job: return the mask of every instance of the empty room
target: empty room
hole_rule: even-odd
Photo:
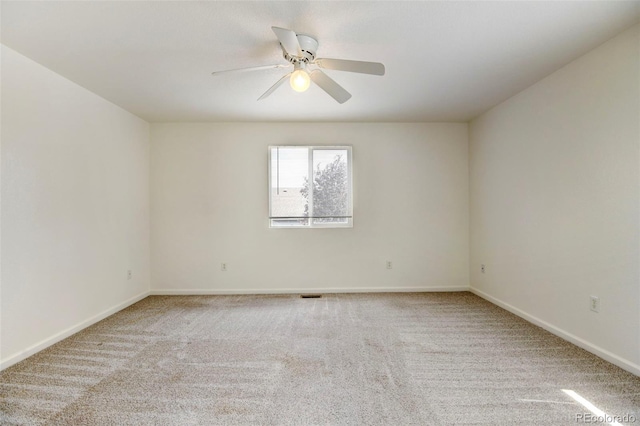
[[[0,425],[501,425],[640,424],[640,1],[495,2],[381,1],[0,1]]]

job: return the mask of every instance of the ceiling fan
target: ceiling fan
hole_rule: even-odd
[[[281,78],[262,95],[257,100],[263,100],[270,95],[288,79],[292,88],[300,93],[307,90],[312,81],[341,104],[345,102],[351,98],[351,94],[327,75],[320,69],[326,69],[368,74],[381,76],[385,74],[385,66],[381,63],[336,59],[316,58],[316,53],[318,46],[318,41],[313,37],[302,34],[297,34],[291,30],[273,26],[272,29],[279,41],[283,52],[283,57],[290,63],[244,68],[213,72],[212,75],[280,68],[288,68],[293,65],[293,70]]]

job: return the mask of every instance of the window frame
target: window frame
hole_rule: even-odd
[[[271,229],[320,229],[343,228],[353,228],[353,158],[351,145],[268,145],[268,227]],[[350,215],[347,219],[347,223],[314,223],[313,216],[308,216],[308,225],[289,225],[283,226],[273,225],[273,220],[278,218],[272,217],[272,151],[277,148],[306,148],[308,151],[308,160],[309,176],[312,183],[313,178],[313,153],[317,150],[346,150],[347,154],[347,178],[348,204],[350,208]],[[309,184],[309,211],[313,212],[313,184]]]

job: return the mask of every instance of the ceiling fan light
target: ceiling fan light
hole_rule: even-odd
[[[301,69],[296,69],[292,74],[290,78],[290,84],[293,89],[298,92],[304,92],[309,88],[310,84],[310,76],[305,70]]]

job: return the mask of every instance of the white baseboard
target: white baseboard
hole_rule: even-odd
[[[496,305],[528,321],[577,346],[582,348],[595,355],[635,375],[640,377],[640,366],[626,359],[620,357],[610,352],[542,320],[519,309],[480,290],[474,288],[470,288],[471,292]]]
[[[418,292],[448,292],[469,291],[498,306],[590,352],[635,375],[640,376],[640,366],[586,341],[551,324],[525,312],[480,290],[463,286],[456,287],[393,287],[353,288],[314,288],[294,289],[290,288],[278,289],[159,289],[142,293],[103,312],[40,342],[4,360],[0,360],[0,371],[5,369],[62,340],[141,300],[150,295],[231,295],[254,294],[284,294],[317,293],[329,294],[335,293]]]
[[[403,292],[449,292],[470,291],[469,287],[465,286],[450,287],[448,286],[439,286],[435,287],[378,287],[364,288],[360,287],[352,288],[291,288],[269,289],[159,289],[151,290],[150,295],[233,295],[256,294],[296,294],[319,293],[323,294],[340,293],[378,293],[382,292],[386,293]]]
[[[1,371],[58,342],[90,326],[115,313],[143,299],[149,295],[148,291],[136,296],[98,314],[42,341],[22,351],[12,355],[6,359],[0,361],[0,371]]]

